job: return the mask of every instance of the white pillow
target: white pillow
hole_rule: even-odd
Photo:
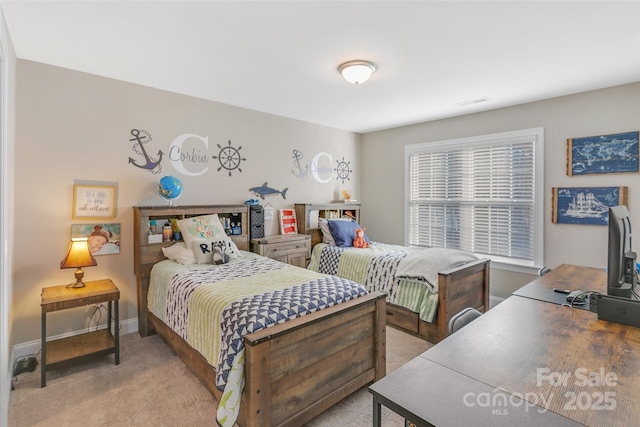
[[[194,240],[205,240],[214,241],[223,240],[227,243],[227,247],[231,248],[231,252],[237,257],[242,256],[236,245],[226,233],[222,224],[217,214],[206,215],[188,218],[177,221],[178,226],[188,249],[192,249]]]
[[[323,243],[325,243],[333,246],[337,245],[332,235],[328,225],[328,219],[322,218],[318,218],[319,227],[323,236]],[[350,218],[336,218],[331,220],[350,221],[354,220]]]
[[[234,252],[233,248],[229,245],[230,239],[197,239],[193,241],[193,246],[192,251],[198,264],[219,264],[224,263],[218,251],[221,251],[228,256],[229,259],[237,259],[239,252]]]
[[[193,251],[187,248],[185,243],[181,242],[168,247],[163,247],[162,251],[165,257],[169,259],[185,265],[196,264],[196,258],[194,255]]]

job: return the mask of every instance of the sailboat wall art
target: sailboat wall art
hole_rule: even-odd
[[[608,210],[610,206],[627,205],[628,187],[554,187],[552,190],[552,223],[558,223],[573,224],[608,225]]]

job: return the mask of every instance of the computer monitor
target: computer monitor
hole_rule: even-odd
[[[608,295],[623,297],[628,298],[632,298],[637,280],[636,271],[636,254],[632,251],[631,240],[631,224],[629,212],[625,205],[609,207],[608,254],[607,287]]]

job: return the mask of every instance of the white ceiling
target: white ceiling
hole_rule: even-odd
[[[194,1],[21,1],[0,1],[18,58],[49,64],[296,119],[361,133],[498,108],[574,93],[640,81],[640,1]],[[343,80],[336,69],[340,63],[361,58],[377,63],[378,70],[367,83],[355,87]],[[460,106],[456,103],[487,97],[486,102]]]

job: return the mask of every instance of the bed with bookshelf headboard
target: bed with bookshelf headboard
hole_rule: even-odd
[[[325,243],[321,229],[322,220],[337,219],[345,216],[360,221],[360,205],[352,203],[331,203],[327,204],[296,204],[296,210],[299,232],[311,235],[312,247],[312,256],[309,262],[309,268],[319,272],[334,274],[361,283],[370,290],[383,290],[387,295],[387,323],[435,344],[448,336],[448,324],[451,317],[467,307],[473,307],[483,312],[489,309],[490,259],[474,259],[438,270],[434,283],[437,292],[429,296],[432,300],[427,311],[434,318],[425,320],[425,315],[413,304],[402,304],[393,299],[393,292],[401,293],[407,284],[415,289],[420,286],[410,280],[392,284],[400,278],[394,276],[398,264],[392,265],[389,257],[401,258],[400,252],[414,252],[412,248],[391,245],[377,244],[374,249],[338,248],[334,245]],[[381,273],[369,269],[377,262],[381,264],[386,263],[386,269]],[[395,291],[400,286],[401,291]]]
[[[241,426],[298,426],[309,420],[360,388],[385,376],[385,309],[386,303],[383,293],[370,293],[244,336],[244,388],[241,394],[237,424]],[[158,242],[149,238],[149,222],[154,219],[181,219],[216,214],[221,218],[233,216],[235,222],[240,221],[239,233],[230,236],[239,249],[245,251],[249,248],[248,207],[243,205],[221,206],[134,207],[134,268],[137,279],[139,332],[143,337],[155,332],[162,336],[184,362],[220,403],[223,395],[216,385],[216,368],[197,350],[158,316],[149,311],[148,295],[153,265],[167,262],[162,249],[171,246],[177,242]],[[263,257],[253,254],[245,254],[257,259]],[[287,265],[287,269],[306,270]],[[212,409],[212,422],[215,415]],[[262,259],[273,263],[277,261]]]

